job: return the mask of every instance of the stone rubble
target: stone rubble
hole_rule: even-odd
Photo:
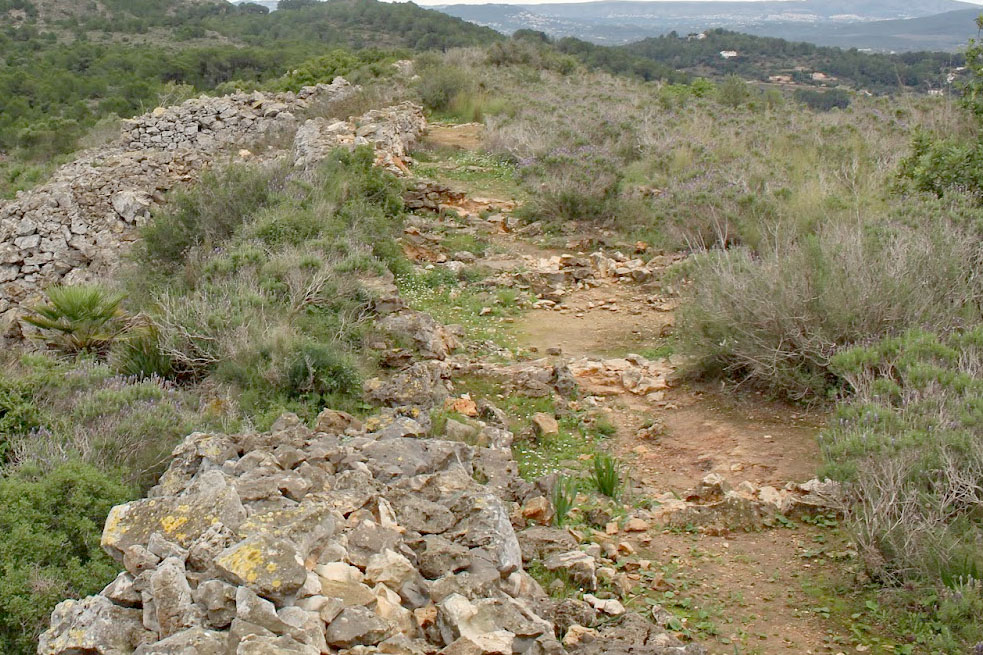
[[[788,482],[784,487],[759,486],[745,480],[733,488],[720,474],[712,473],[706,476],[696,488],[681,496],[675,493],[651,493],[655,508],[645,512],[645,518],[658,525],[669,527],[694,527],[712,531],[754,531],[776,526],[779,515],[788,518],[798,518],[819,513],[841,513],[844,506],[842,490],[834,481],[813,479],[803,483]],[[630,525],[626,525],[625,530],[631,532]]]
[[[398,175],[404,175],[409,172],[405,162],[409,149],[426,128],[426,121],[421,107],[408,102],[396,106],[370,111],[357,118],[344,121],[332,121],[322,118],[316,118],[308,121],[298,129],[294,142],[294,164],[303,167],[320,162],[333,150],[340,147],[353,148],[365,145],[373,146],[377,154],[376,164]]]
[[[680,644],[668,631],[626,610],[616,599],[586,594],[583,599],[552,600],[522,566],[535,557],[548,557],[546,567],[567,570],[591,593],[597,586],[597,559],[561,529],[534,526],[516,534],[509,516],[521,498],[505,491],[500,497],[475,479],[490,449],[426,437],[423,425],[396,409],[361,422],[341,412],[325,409],[312,430],[293,415],[283,415],[268,433],[231,435],[194,433],[175,449],[170,466],[146,498],[113,508],[106,522],[101,546],[126,569],[97,596],[61,602],[52,614],[51,627],[40,637],[39,655],[222,655],[417,654],[540,655],[569,653],[702,654],[701,646]],[[598,620],[597,610],[619,620]],[[526,484],[526,495],[537,493]]]

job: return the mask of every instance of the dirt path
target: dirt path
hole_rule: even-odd
[[[849,640],[815,606],[817,601],[809,594],[810,578],[837,575],[836,561],[812,555],[831,549],[829,530],[789,522],[788,527],[758,532],[727,532],[717,535],[655,529],[629,536],[641,554],[660,564],[665,574],[665,589],[649,589],[667,608],[686,619],[689,628],[714,654],[757,653],[765,654],[839,652]],[[735,486],[745,481],[778,487],[814,477],[821,458],[816,439],[824,417],[766,401],[753,393],[739,401],[712,388],[674,386],[664,393],[642,396],[587,385],[583,387],[616,430],[608,443],[617,456],[631,465],[633,478],[653,494],[668,491],[681,493],[696,486],[707,473],[718,473]],[[650,351],[671,332],[676,299],[662,292],[661,279],[646,284],[614,283],[571,291],[550,308],[531,309],[515,319],[512,329],[520,346],[539,353],[560,353],[563,358],[609,358]],[[482,264],[494,271],[521,269],[532,261],[564,254],[516,234],[492,233],[486,235],[495,247]],[[430,145],[437,148],[477,148],[481,132],[474,126],[431,130]],[[466,183],[456,188],[467,191]]]

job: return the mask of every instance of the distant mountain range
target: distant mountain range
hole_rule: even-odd
[[[789,0],[757,2],[688,2],[604,0],[580,3],[510,5],[503,4],[449,5],[434,7],[448,14],[507,33],[522,29],[538,30],[557,37],[571,36],[602,44],[622,44],[672,32],[693,33],[720,27],[754,34],[829,45],[884,51],[953,50],[965,45],[968,38],[976,33],[974,18],[983,11],[983,7],[953,0]]]

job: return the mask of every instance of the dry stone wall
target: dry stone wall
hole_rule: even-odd
[[[294,144],[294,159],[297,166],[307,166],[320,161],[332,150],[338,147],[354,147],[371,144],[377,151],[377,164],[397,174],[408,172],[402,160],[406,158],[410,147],[416,138],[426,127],[426,120],[420,107],[408,102],[391,107],[370,111],[359,117],[346,121],[332,121],[322,118],[316,118],[306,122],[297,132]]]
[[[39,644],[39,655],[317,655],[333,653],[356,655],[530,655],[595,654],[700,655],[702,647],[682,645],[662,627],[626,610],[614,599],[551,600],[522,564],[547,557],[547,566],[565,570],[593,590],[596,582],[594,557],[578,549],[569,532],[539,525],[516,534],[511,521],[519,501],[542,493],[516,477],[507,438],[485,448],[425,437],[427,414],[389,409],[363,423],[342,412],[324,410],[311,430],[292,415],[282,416],[269,433],[232,435],[193,433],[175,450],[171,465],[147,498],[114,508],[106,522],[101,546],[126,569],[97,596],[59,603]],[[488,426],[495,434],[508,432],[503,426]],[[476,478],[498,481],[481,485]]]
[[[84,152],[78,159],[59,168],[45,184],[21,194],[0,208],[0,334],[10,333],[23,304],[32,302],[45,287],[57,283],[77,283],[108,272],[118,263],[122,250],[136,238],[136,228],[169,189],[195,180],[207,165],[275,131],[296,132],[295,159],[304,166],[317,163],[335,146],[373,145],[378,154],[378,163],[398,173],[406,169],[401,160],[414,139],[427,126],[420,108],[409,104],[373,111],[353,120],[330,123],[333,131],[324,129],[328,122],[319,118],[301,124],[299,115],[313,105],[344,99],[357,89],[340,77],[333,82],[285,94],[239,93],[220,98],[195,98],[175,107],[161,108],[127,122],[120,138],[107,146]],[[262,156],[281,156],[280,152],[270,152]]]

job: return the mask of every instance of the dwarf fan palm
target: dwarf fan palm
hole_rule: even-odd
[[[55,286],[46,291],[47,303],[32,308],[30,313],[23,320],[39,329],[38,337],[51,347],[67,353],[92,352],[104,352],[109,345],[125,328],[125,314],[120,306],[123,299],[123,294],[110,292],[97,285],[81,285],[77,286]]]

